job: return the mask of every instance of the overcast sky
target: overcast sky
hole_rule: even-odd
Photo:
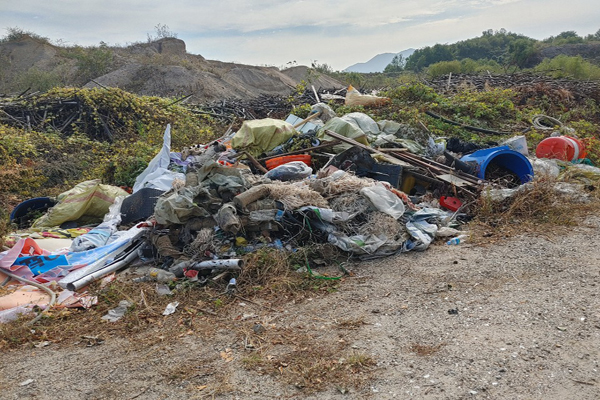
[[[154,27],[159,24],[166,25],[186,42],[188,52],[201,55],[208,59],[280,67],[294,61],[302,65],[310,65],[311,61],[328,64],[338,71],[358,62],[365,62],[379,53],[394,52],[441,43],[450,43],[480,35],[483,30],[503,28],[540,39],[571,29],[583,36],[600,30],[600,7],[597,0],[395,0],[162,0],[0,0],[0,28],[18,27],[55,40],[61,39],[68,44],[97,45],[100,41],[121,45],[146,40],[148,34],[155,34]]]

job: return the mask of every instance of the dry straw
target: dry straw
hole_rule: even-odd
[[[269,192],[269,197],[282,203],[287,210],[294,210],[307,205],[324,208],[328,208],[329,206],[326,199],[315,191],[305,186],[299,186],[280,183],[267,184]]]
[[[360,178],[347,172],[345,175],[338,179],[326,178],[321,180],[324,185],[323,195],[328,198],[344,193],[358,193],[363,187],[369,187],[374,185],[374,180],[367,178]]]
[[[402,229],[401,224],[394,218],[384,213],[377,211],[375,211],[368,214],[367,220],[359,229],[358,233],[362,235],[373,235],[380,236],[384,235],[391,239],[396,238]]]
[[[185,254],[193,259],[199,259],[203,257],[206,251],[214,248],[213,241],[214,235],[212,229],[206,228],[202,228],[198,233],[196,237],[192,243],[185,247],[184,252]]]

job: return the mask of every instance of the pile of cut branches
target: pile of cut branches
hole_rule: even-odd
[[[600,102],[600,83],[595,81],[583,81],[571,79],[558,79],[547,76],[525,73],[505,75],[491,75],[455,74],[442,76],[426,82],[430,86],[440,93],[452,93],[463,90],[467,87],[481,91],[491,88],[514,89],[526,96],[532,97],[542,95],[546,95],[562,102],[567,101],[583,102],[590,98]]]

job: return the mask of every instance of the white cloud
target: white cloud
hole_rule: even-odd
[[[330,63],[335,69],[342,69],[353,63],[367,60],[378,53],[400,51],[410,47],[420,47],[437,43],[449,43],[478,35],[484,30],[502,28],[540,38],[568,30],[576,30],[581,34],[595,32],[600,26],[600,12],[593,0],[572,0],[568,5],[558,0],[403,0],[392,2],[387,0],[173,0],[169,2],[154,0],[105,0],[101,1],[47,0],[14,1],[1,0],[0,27],[17,26],[51,38],[84,45],[97,44],[101,41],[123,44],[146,39],[146,34],[154,34],[154,25],[165,24],[186,41],[189,51],[213,59],[258,64],[282,65],[293,60],[306,64],[313,60]]]

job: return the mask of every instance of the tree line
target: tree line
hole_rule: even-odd
[[[421,72],[425,69],[438,63],[461,63],[468,69],[490,69],[495,70],[500,67],[506,70],[511,68],[515,69],[532,68],[541,63],[540,52],[545,47],[585,43],[600,42],[600,28],[596,33],[585,36],[580,36],[574,31],[567,31],[540,41],[521,34],[510,32],[503,29],[495,31],[490,29],[483,32],[481,36],[450,44],[437,44],[419,49],[406,59],[400,55],[396,56],[383,72],[397,72],[406,71]]]

